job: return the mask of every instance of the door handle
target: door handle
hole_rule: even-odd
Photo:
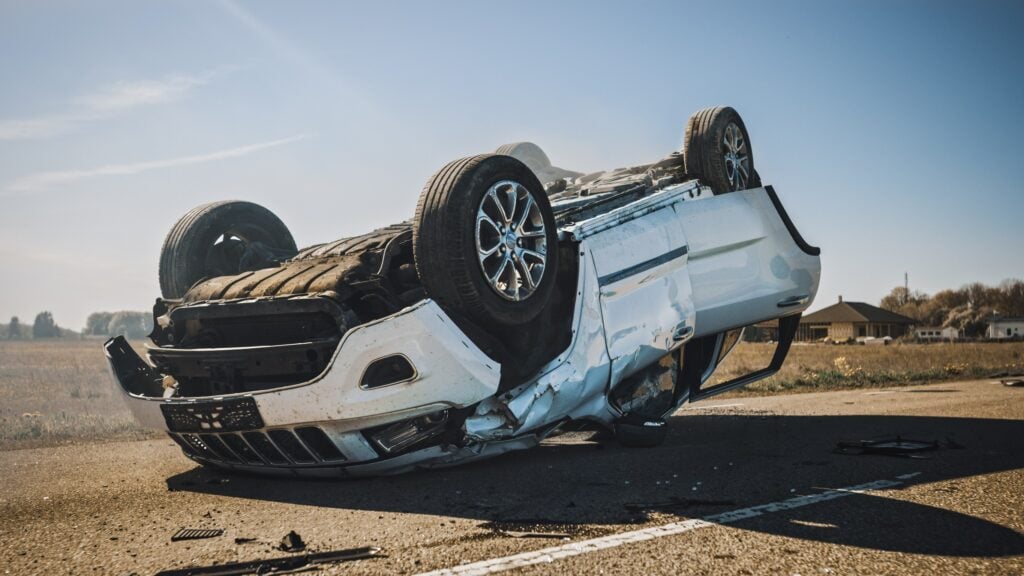
[[[809,300],[810,296],[806,294],[802,295],[798,295],[787,298],[780,301],[776,304],[779,308],[783,308],[796,306],[804,304]]]

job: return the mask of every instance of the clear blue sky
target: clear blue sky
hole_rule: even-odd
[[[526,138],[541,144],[556,163],[575,170],[594,170],[653,160],[679,146],[688,114],[706,105],[731,104],[745,117],[760,173],[779,193],[804,236],[822,247],[823,278],[816,308],[844,297],[875,303],[909,272],[911,287],[930,292],[976,280],[989,283],[1024,275],[1024,31],[1024,4],[1014,2],[348,2],[129,1],[118,2],[1,2],[0,17],[0,320],[52,309],[59,324],[78,329],[93,310],[148,309],[158,292],[156,267],[163,236],[177,218],[196,204],[230,197],[260,202],[280,214],[302,245],[333,239],[408,218],[426,178],[448,160]]]

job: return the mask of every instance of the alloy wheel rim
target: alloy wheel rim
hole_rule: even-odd
[[[530,190],[518,182],[511,180],[502,180],[492,185],[483,196],[478,207],[475,228],[475,239],[478,261],[486,281],[491,288],[504,299],[517,302],[529,298],[541,283],[546,270],[547,250],[547,232],[542,213]]]
[[[750,180],[750,158],[746,140],[741,129],[734,123],[729,123],[725,130],[722,143],[724,154],[725,167],[731,190],[736,191],[745,189]]]

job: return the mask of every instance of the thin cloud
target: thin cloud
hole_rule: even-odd
[[[41,117],[0,121],[0,141],[42,139],[58,136],[67,132],[76,125],[89,119],[89,116],[81,114],[61,114]]]
[[[155,170],[212,162],[226,159],[242,157],[258,152],[292,143],[307,138],[304,133],[290,137],[221,150],[204,154],[135,163],[105,165],[83,170],[76,170],[41,172],[27,175],[12,182],[6,189],[8,193],[25,192],[36,192],[99,177],[132,175]]]
[[[142,106],[168,103],[181,99],[194,88],[205,84],[209,81],[210,75],[200,76],[175,75],[159,80],[125,81],[118,82],[93,94],[82,97],[80,101],[85,108],[100,113],[109,113],[125,111]]]
[[[209,82],[214,73],[195,76],[185,75],[174,75],[155,80],[121,81],[76,99],[72,110],[63,113],[0,121],[0,141],[43,139],[62,135],[72,131],[83,124],[93,122],[141,107],[168,103],[182,99],[192,90]]]

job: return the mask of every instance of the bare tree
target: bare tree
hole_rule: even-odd
[[[109,335],[109,326],[114,313],[108,312],[94,312],[88,316],[85,326],[84,333],[88,335],[104,336]]]
[[[107,334],[111,336],[123,335],[130,339],[140,339],[145,337],[152,329],[152,318],[150,314],[144,312],[130,311],[120,311],[112,314],[107,329]]]

